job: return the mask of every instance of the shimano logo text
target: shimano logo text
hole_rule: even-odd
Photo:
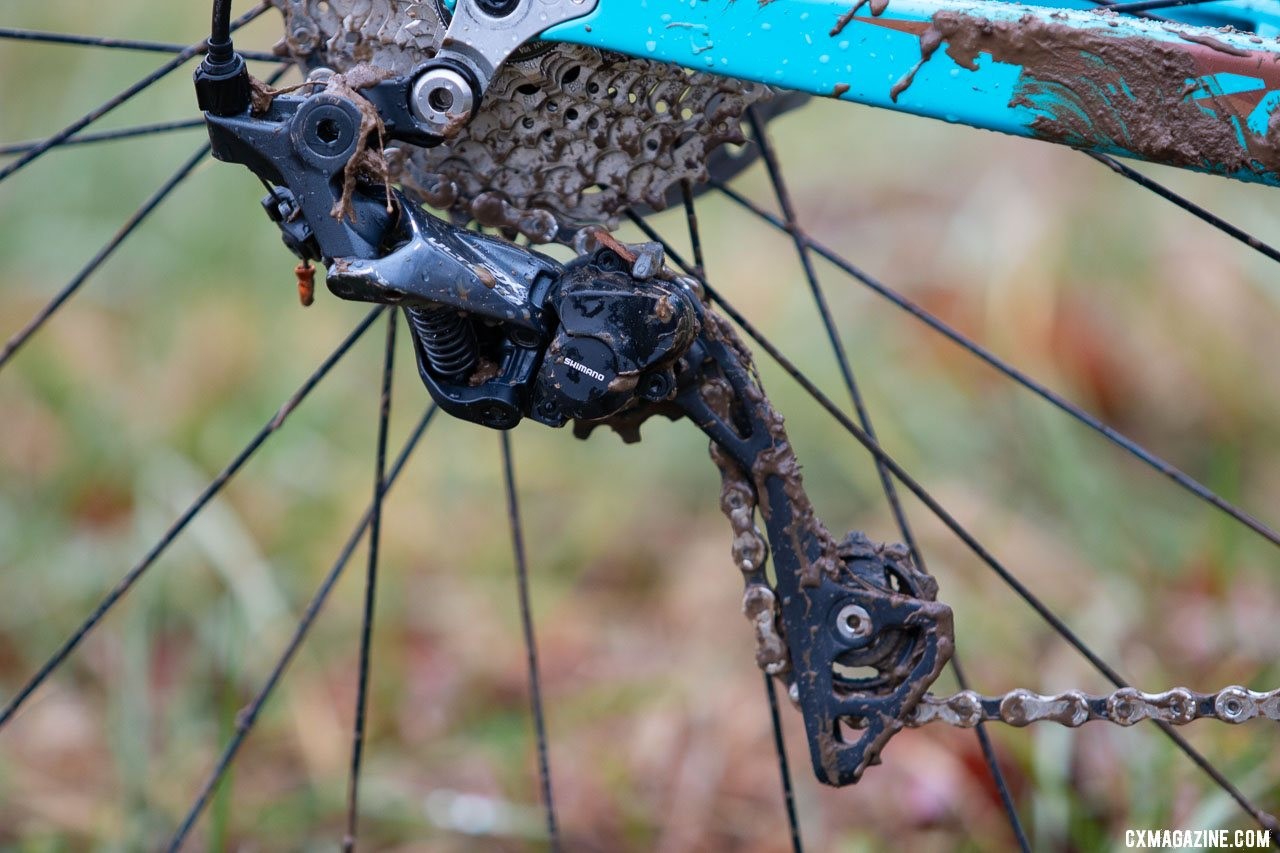
[[[567,357],[563,359],[563,363],[572,368],[601,382],[605,382],[605,377],[602,373],[585,366]]]

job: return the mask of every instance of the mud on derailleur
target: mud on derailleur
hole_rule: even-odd
[[[237,112],[224,109],[205,113],[216,157],[245,165],[275,187],[263,203],[292,252],[327,265],[326,286],[341,298],[401,306],[411,327],[422,381],[441,408],[460,418],[506,430],[526,417],[557,428],[573,420],[580,435],[603,423],[635,441],[639,423],[655,414],[689,418],[708,435],[724,483],[722,505],[734,528],[734,554],[746,582],[744,609],[756,629],[759,665],[785,684],[804,717],[814,768],[820,781],[839,786],[855,781],[908,719],[953,652],[952,611],[935,600],[936,584],[899,548],[876,546],[859,533],[838,543],[814,513],[780,417],[763,392],[747,349],[724,320],[705,306],[699,282],[668,272],[657,244],[621,245],[602,231],[580,231],[579,258],[567,264],[508,242],[451,226],[387,186],[382,152],[368,147],[378,127],[375,109],[355,91],[327,88],[309,95],[278,95]],[[774,583],[765,574],[768,549],[754,522],[757,509],[763,517],[774,559]]]

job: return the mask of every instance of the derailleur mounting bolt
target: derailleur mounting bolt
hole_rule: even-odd
[[[476,103],[476,96],[472,84],[461,72],[450,67],[441,66],[429,69],[418,77],[412,88],[410,104],[414,117],[433,133],[448,137],[469,119]]]

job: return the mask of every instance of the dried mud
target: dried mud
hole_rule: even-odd
[[[1036,137],[1064,144],[1130,152],[1157,162],[1224,173],[1275,177],[1280,170],[1280,111],[1273,112],[1264,133],[1249,128],[1247,118],[1268,91],[1280,89],[1280,56],[1270,52],[1246,51],[1202,34],[1177,32],[1182,42],[1119,34],[1099,28],[1074,26],[1029,15],[1015,21],[999,21],[952,12],[938,12],[919,33],[922,61],[892,89],[894,99],[909,87],[915,72],[945,43],[945,53],[964,69],[976,71],[979,54],[989,54],[995,61],[1022,67],[1008,106],[1029,108],[1042,113],[1030,124]],[[1261,80],[1258,89],[1225,95],[1212,92],[1202,79],[1223,72]]]

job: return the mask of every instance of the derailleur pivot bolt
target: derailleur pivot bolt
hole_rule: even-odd
[[[344,166],[356,152],[360,143],[359,130],[361,117],[358,109],[351,101],[332,94],[322,93],[307,99],[295,113],[290,130],[300,155],[309,163],[317,168],[336,170]]]

